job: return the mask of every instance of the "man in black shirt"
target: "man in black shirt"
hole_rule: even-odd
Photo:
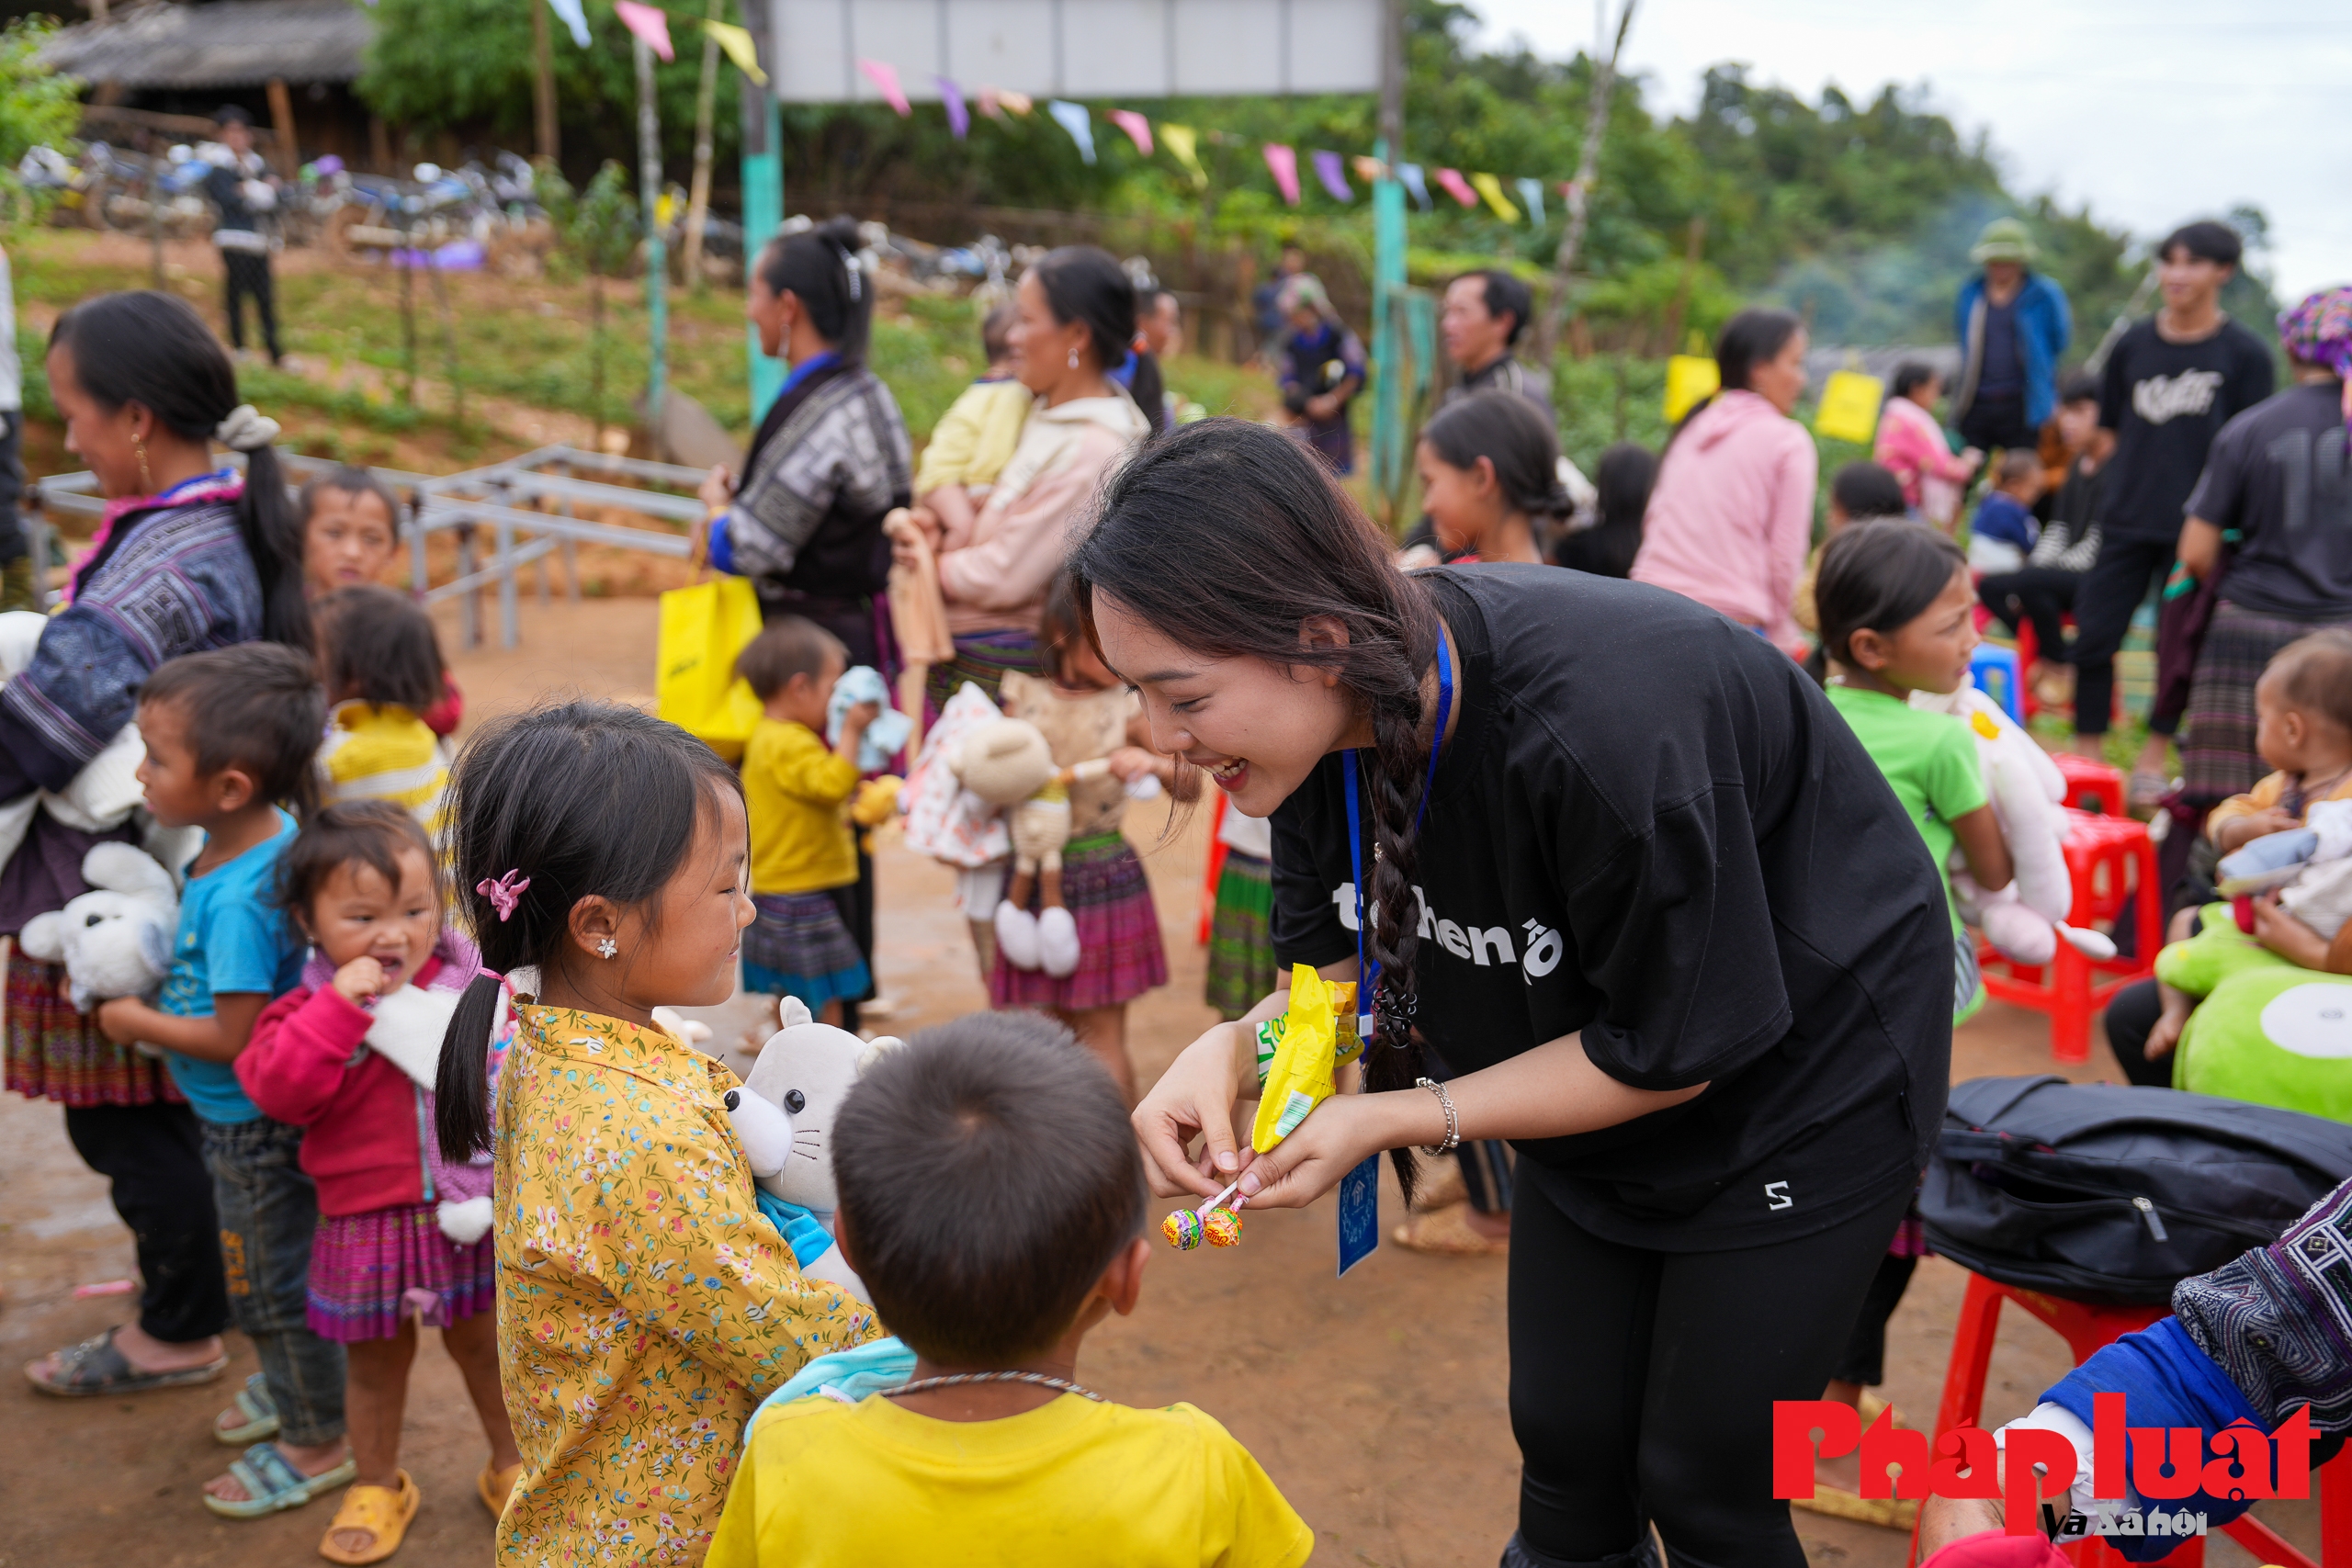
[[[273,366],[283,360],[275,310],[270,240],[263,215],[276,210],[277,195],[267,164],[255,153],[249,116],[237,106],[226,106],[217,113],[220,152],[202,185],[218,215],[212,239],[222,258],[225,281],[225,308],[232,344],[241,355],[245,348],[243,299],[252,298],[262,340]]]
[[[2159,252],[2164,307],[2120,338],[2104,369],[2098,449],[2109,471],[2103,494],[2102,547],[2076,593],[2076,750],[2099,757],[2113,708],[2113,659],[2138,606],[2171,570],[2184,522],[2184,506],[2216,434],[2232,417],[2267,398],[2274,385],[2270,351],[2256,336],[2219,310],[2218,297],[2243,254],[2237,232],[2219,222],[2199,221],[2170,234]],[[2152,715],[2150,737],[2134,767],[2131,792],[2134,804],[2152,804],[2165,787],[2165,750],[2177,720],[2162,713]]]
[[[1536,404],[1550,422],[1554,414],[1544,374],[1519,362],[1513,352],[1532,316],[1532,296],[1527,285],[1501,269],[1490,268],[1467,273],[1454,279],[1445,290],[1439,325],[1446,353],[1462,373],[1461,385],[1446,392],[1446,402],[1487,389],[1510,391]]]

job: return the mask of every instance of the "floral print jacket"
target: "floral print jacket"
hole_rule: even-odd
[[[720,1099],[738,1081],[728,1068],[660,1031],[602,1016],[524,1002],[498,1093],[496,1170],[499,1359],[504,1397],[526,1468],[498,1529],[501,1565],[699,1564],[720,1514],[750,1415],[762,1398],[812,1359],[877,1336],[872,1311],[828,1282],[803,1280],[781,1235],[759,1215],[751,1174]]]

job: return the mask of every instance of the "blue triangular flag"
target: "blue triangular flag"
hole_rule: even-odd
[[[1419,206],[1425,211],[1430,209],[1432,204],[1427,187],[1422,166],[1411,164],[1398,164],[1396,168],[1398,177],[1414,197]]]
[[[584,49],[591,46],[591,37],[581,0],[547,0],[552,10],[566,25],[576,45]]]
[[[1097,162],[1089,112],[1084,106],[1067,100],[1056,99],[1048,102],[1048,111],[1069,134],[1077,144],[1084,162],[1091,166]]]
[[[1540,226],[1544,220],[1544,209],[1542,180],[1532,177],[1523,176],[1516,179],[1514,184],[1528,212],[1531,226]]]

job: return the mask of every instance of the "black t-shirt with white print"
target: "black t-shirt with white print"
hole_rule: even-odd
[[[1943,879],[1884,777],[1815,684],[1785,654],[1714,612],[1658,588],[1544,567],[1489,564],[1425,572],[1464,660],[1464,707],[1417,844],[1419,1027],[1456,1072],[1476,1070],[1578,1031],[1589,1058],[1611,1077],[1645,1089],[1711,1086],[1687,1103],[1593,1134],[1520,1143],[1521,1169],[1597,1236],[1666,1251],[1716,1251],[1794,1237],[1850,1219],[1913,1185],[1941,1117],[1948,1088],[1954,951]],[[1356,919],[1340,758],[1332,756],[1273,814],[1273,945],[1283,964],[1327,964],[1354,956]]]
[[[2099,424],[2116,434],[2103,501],[2102,528],[2109,536],[2177,540],[2184,520],[2184,504],[2195,486],[2214,437],[2229,420],[2271,395],[2276,375],[2269,349],[2237,321],[2225,320],[2216,333],[2194,342],[2174,343],[2161,336],[2153,316],[2136,322],[2119,339],[2103,372]]]
[[[2222,599],[2257,614],[2292,619],[2335,622],[2352,615],[2352,451],[2348,451],[2340,380],[2294,386],[2230,421],[2212,444],[2202,477],[2188,503],[2188,513],[2242,536],[2221,590]]]

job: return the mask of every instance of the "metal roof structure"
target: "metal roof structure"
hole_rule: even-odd
[[[217,0],[203,5],[164,2],[116,10],[110,18],[66,28],[42,53],[42,64],[93,84],[112,82],[132,89],[198,89],[254,86],[277,79],[294,85],[350,82],[358,76],[374,28],[373,17],[355,0]]]

